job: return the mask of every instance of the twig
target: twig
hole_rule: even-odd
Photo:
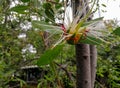
[[[66,69],[66,65],[65,67],[60,64],[59,64],[55,62],[54,63],[58,66],[63,70],[64,70],[66,74],[70,80],[73,80],[72,77],[71,73],[67,71],[69,70]]]

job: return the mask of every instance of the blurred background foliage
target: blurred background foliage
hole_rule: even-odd
[[[23,79],[19,80],[21,68],[22,67],[29,65],[36,65],[36,62],[38,58],[42,55],[47,48],[51,46],[51,41],[52,43],[59,37],[55,36],[51,38],[47,39],[50,33],[44,32],[36,28],[32,27],[31,23],[33,20],[42,21],[43,21],[49,24],[56,25],[60,25],[57,23],[63,23],[57,21],[59,20],[63,21],[64,17],[64,2],[60,0],[0,0],[0,88],[9,88],[9,82],[16,79],[16,80],[20,82],[22,88],[22,84],[25,84]],[[120,46],[119,39],[120,41],[119,35],[117,36],[109,36],[109,40],[111,40],[111,44],[106,44],[103,46],[97,46],[98,51],[98,55],[97,70],[95,88],[119,88],[120,86],[120,68],[119,70],[120,64]],[[38,80],[38,88],[49,88],[47,87],[56,88],[60,86],[64,88],[75,88],[75,80],[76,68],[75,51],[74,46],[66,44],[59,56],[53,61],[55,61],[54,68],[52,68],[45,66],[41,67],[45,70],[47,69],[49,71],[47,75],[44,75],[44,77]],[[18,73],[18,75],[14,77],[15,73]]]

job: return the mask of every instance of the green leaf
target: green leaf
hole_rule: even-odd
[[[42,55],[41,56],[38,60],[37,63],[38,66],[41,66],[49,64],[56,58],[57,58],[57,57],[60,53],[62,50],[64,45],[62,44],[63,45],[59,45],[52,49],[47,49],[49,50],[45,51],[46,52]]]
[[[89,44],[94,45],[101,45],[99,44],[103,43],[103,41],[97,38],[89,36],[86,36],[86,38],[82,40],[78,41],[81,43]]]
[[[61,30],[61,27],[51,25],[41,21],[32,21],[32,26],[35,28],[37,28],[41,30],[42,31],[46,31],[50,33],[54,33],[56,31],[57,34],[62,33],[64,32]]]
[[[31,1],[29,0],[20,0],[25,3]]]
[[[108,7],[104,4],[100,4],[104,7]]]
[[[13,11],[21,14],[25,14],[28,13],[24,11],[28,10],[29,7],[27,6],[21,5],[17,5],[19,6],[16,6],[10,9],[10,11]]]
[[[55,0],[55,2],[59,3],[60,0]]]
[[[87,26],[95,23],[96,22],[103,20],[103,17],[99,17],[101,18],[97,18],[90,21],[88,21],[82,24],[84,25],[81,26]]]
[[[63,5],[59,3],[55,5],[56,10],[57,9],[60,9],[62,6]]]
[[[115,29],[112,33],[116,35],[120,36],[120,27],[119,27]]]
[[[43,6],[44,10],[45,8],[45,13],[47,17],[47,19],[46,20],[54,22],[55,20],[54,15],[55,15],[54,11],[52,7],[52,4],[48,2],[49,3],[44,3]]]

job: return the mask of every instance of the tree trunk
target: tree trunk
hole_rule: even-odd
[[[76,64],[77,70],[76,73],[77,71],[76,76],[76,88],[91,88],[91,72],[90,57],[90,46],[87,44],[77,44],[76,46],[75,44],[76,52]],[[84,0],[83,1],[79,0],[74,0],[76,1],[72,0],[74,1],[73,6],[73,16],[75,17],[76,14],[75,14],[79,5],[80,7],[84,1]],[[86,12],[87,14],[87,11],[86,11],[79,17],[82,18],[85,14]]]
[[[84,44],[77,44],[76,46],[75,44],[76,52],[76,65],[77,69],[76,73],[77,71],[76,78],[76,88],[94,88],[94,84],[96,75],[96,71],[97,57],[97,53],[96,46],[92,45]],[[76,15],[77,9],[80,5],[82,8],[83,4],[84,3],[88,4],[88,0],[70,0],[72,1],[73,15],[73,19]],[[80,20],[88,11],[89,9],[89,5],[85,10],[80,17]],[[90,16],[87,20],[89,20],[87,21],[91,20],[91,18]]]
[[[77,67],[76,82],[76,87],[79,88],[94,88],[95,77],[96,73],[96,67],[97,55],[97,51],[95,46],[94,45],[90,45],[90,46],[87,44],[77,44],[76,46],[75,44],[76,50],[76,62],[77,66],[75,67]],[[87,2],[87,0],[82,0],[84,1],[78,0],[72,0],[73,12],[73,17],[77,16],[76,15],[75,13],[76,13],[78,7],[79,7],[80,5],[81,7],[83,2]],[[89,6],[87,10],[86,8],[86,11],[84,11],[82,16],[79,18],[81,18],[88,12]],[[91,18],[90,16],[90,18],[89,21]]]
[[[76,58],[77,72],[76,79],[77,77],[76,82],[76,88],[91,88],[91,77],[90,73],[91,75],[90,66],[90,49],[88,44],[77,44],[76,47]]]
[[[91,71],[91,87],[94,88],[95,79],[96,75],[96,71],[97,59],[97,50],[95,45],[90,45],[90,57]]]

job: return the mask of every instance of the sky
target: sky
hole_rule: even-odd
[[[100,0],[101,5],[102,4],[105,4],[107,6],[105,7],[101,6],[100,9],[100,10],[104,10],[107,12],[101,12],[101,14],[100,15],[105,17],[103,18],[106,19],[115,19],[120,20],[120,0]],[[99,16],[99,15],[98,13],[97,16]]]

